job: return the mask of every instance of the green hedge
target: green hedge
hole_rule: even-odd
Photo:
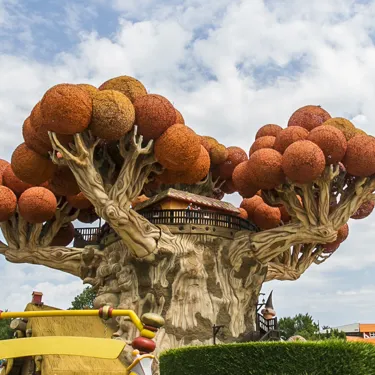
[[[329,340],[318,342],[268,342],[224,345],[181,348],[164,352],[160,358],[160,375],[301,375],[375,375],[375,346],[371,344]]]

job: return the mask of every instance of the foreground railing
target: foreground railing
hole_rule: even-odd
[[[44,336],[40,337],[30,337],[0,341],[0,358],[5,359],[3,366],[6,374],[10,374],[12,370],[15,358],[34,357],[36,369],[40,372],[41,368],[40,363],[43,355],[57,355],[78,356],[107,359],[117,359],[123,351],[126,344],[124,341],[105,339],[101,338],[66,336]],[[0,321],[3,319],[19,319],[54,317],[93,317],[97,316],[105,320],[116,317],[128,317],[139,331],[140,335],[133,340],[131,344],[134,349],[133,354],[134,359],[131,365],[127,369],[128,373],[136,375],[151,375],[152,362],[154,357],[151,353],[155,350],[156,346],[154,339],[159,329],[164,326],[165,322],[161,316],[153,313],[145,313],[140,319],[135,312],[131,310],[114,309],[109,306],[104,306],[98,310],[50,310],[15,312],[4,312],[0,310]]]

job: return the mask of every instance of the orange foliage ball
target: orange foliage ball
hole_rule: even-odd
[[[154,149],[155,157],[161,165],[168,169],[176,171],[182,171],[189,168],[198,158],[201,152],[201,139],[192,129],[182,124],[175,124],[168,128],[155,142]]]
[[[80,88],[85,90],[90,96],[91,98],[98,92],[98,88],[95,87],[95,86],[88,84],[77,84],[76,86]]]
[[[220,144],[218,142],[215,138],[208,136],[200,136],[201,145],[204,146],[207,151],[210,152],[212,148]]]
[[[282,159],[282,167],[285,174],[292,182],[303,184],[312,182],[321,176],[325,168],[325,159],[323,151],[313,142],[306,140],[302,140],[294,143],[289,146],[284,153]]]
[[[278,152],[272,149],[260,149],[252,154],[249,160],[248,166],[248,170],[249,182],[255,186],[261,189],[272,189],[278,186],[284,182],[285,176],[282,167],[282,155]]]
[[[230,146],[232,147],[228,147],[228,158],[227,160],[231,161],[234,166],[236,166],[245,161],[249,159],[248,158],[247,154],[242,148],[234,146]]]
[[[260,229],[265,230],[275,228],[280,225],[281,218],[281,214],[279,208],[270,206],[264,203],[258,205],[254,211],[253,218],[254,218],[254,222]]]
[[[282,130],[282,127],[278,125],[274,124],[268,124],[263,126],[257,131],[256,136],[255,138],[257,139],[261,137],[268,136],[272,136],[276,137]]]
[[[76,195],[67,196],[67,201],[73,208],[80,209],[87,209],[91,207],[92,207],[92,203],[88,200],[82,192],[81,192]]]
[[[10,163],[7,161],[3,159],[0,159],[0,173],[1,173],[8,167]]]
[[[224,180],[231,179],[235,168],[236,166],[233,165],[231,161],[227,160],[226,161],[218,166],[218,174],[221,180]]]
[[[274,147],[273,148],[282,154],[283,154],[288,147],[293,143],[300,140],[304,140],[308,138],[309,133],[306,129],[299,126],[292,126],[282,130],[277,136],[274,143]]]
[[[254,196],[258,191],[258,187],[251,183],[251,177],[249,174],[249,170],[250,162],[246,161],[239,164],[235,169],[232,176],[232,180],[235,188],[238,192],[243,198],[250,198]]]
[[[103,83],[99,88],[99,90],[115,90],[120,92],[129,98],[132,103],[138,98],[146,95],[147,91],[143,84],[138,80],[132,77],[128,76],[120,76],[111,79]]]
[[[371,201],[366,201],[368,202],[363,203],[359,208],[351,217],[352,219],[356,219],[356,220],[365,218],[369,216],[373,211],[375,206],[375,202]]]
[[[256,195],[251,198],[245,199],[241,202],[240,208],[241,208],[245,209],[248,215],[248,217],[250,220],[254,220],[254,212],[256,208],[260,205],[264,203],[263,199],[258,195]]]
[[[54,193],[58,196],[69,196],[79,194],[80,190],[76,180],[71,170],[67,167],[59,167],[52,178],[49,182],[49,187],[53,193]]]
[[[368,135],[365,131],[361,130],[363,129],[356,128],[355,131],[355,135]]]
[[[138,127],[138,132],[143,136],[146,141],[159,138],[168,128],[176,123],[176,111],[172,104],[164,97],[160,95],[149,94],[137,98],[134,102],[135,114],[135,122]]]
[[[217,144],[213,146],[212,146],[209,151],[210,158],[213,165],[219,165],[223,163],[228,159],[229,153],[228,149],[223,145],[221,144]]]
[[[16,176],[13,171],[11,165],[9,165],[3,172],[3,184],[13,191],[16,195],[16,196],[20,196],[24,191],[32,187],[33,186],[22,181],[17,177]]]
[[[324,122],[323,125],[326,126],[331,126],[336,128],[341,131],[344,135],[347,141],[348,141],[356,135],[360,135],[354,125],[348,120],[344,118],[337,117],[335,118],[331,118]]]
[[[42,223],[49,220],[53,218],[57,208],[57,201],[55,195],[49,190],[45,188],[41,187],[33,187],[26,190],[20,197],[18,202],[18,206],[20,214],[27,222],[35,224],[38,223]]]
[[[83,223],[90,224],[94,222],[99,219],[99,218],[96,213],[94,208],[92,206],[92,208],[84,210],[81,210],[78,216],[78,220]]]
[[[349,234],[349,228],[348,224],[345,224],[341,227],[340,227],[337,233],[337,239],[331,243],[325,244],[323,246],[325,250],[325,252],[334,252],[342,242],[346,240]]]
[[[44,128],[46,122],[42,114],[41,105],[41,101],[39,101],[34,107],[31,112],[30,117],[30,121],[32,128],[36,129],[34,130],[36,131],[40,128]],[[47,141],[48,143],[48,139],[44,139]],[[48,133],[46,130],[47,135],[48,137]]]
[[[91,130],[92,134],[102,139],[111,141],[118,140],[127,134],[133,127],[135,119],[135,109],[129,98],[120,92],[113,90],[98,91],[93,95],[92,103],[93,109],[91,122],[89,128]]]
[[[341,131],[334,127],[330,126],[320,126],[313,129],[310,133],[307,139],[318,145],[323,152],[325,156],[327,164],[335,164],[341,161],[346,153],[347,147],[347,143],[346,139],[344,135]]]
[[[53,150],[48,133],[47,127],[45,126],[46,122],[42,115],[41,108],[41,102],[38,102],[33,109],[30,115],[29,119],[30,120],[26,119],[23,126],[23,135],[25,142],[28,146],[36,152],[44,156],[48,156],[49,151]],[[67,146],[73,142],[73,135],[56,134],[59,141],[63,146]]]
[[[260,149],[267,148],[273,148],[276,138],[277,137],[271,136],[264,136],[256,139],[256,140],[251,147],[249,153],[250,156],[256,151]]]
[[[320,126],[326,121],[331,118],[329,113],[319,106],[311,105],[306,106],[302,107],[295,111],[290,118],[288,122],[288,126],[299,126],[304,128],[310,131],[316,127]]]
[[[154,176],[154,178],[149,182],[144,185],[143,190],[144,194],[148,197],[150,197],[154,195],[153,193],[159,189],[161,185],[162,182],[158,178],[158,176]]]
[[[48,156],[49,151],[51,151],[52,147],[50,143],[44,142],[41,137],[38,136],[36,129],[32,126],[31,121],[29,116],[24,122],[22,131],[24,140],[27,146],[31,149],[39,154],[44,156]],[[46,131],[46,135],[48,136],[48,134]]]
[[[333,244],[332,244],[328,246],[324,247],[323,248],[323,253],[324,253],[328,254],[333,253],[340,247],[341,243],[335,242],[334,246]]]
[[[222,185],[221,190],[226,194],[233,194],[237,190],[234,184],[232,179],[228,179],[230,180],[226,180],[224,184]]]
[[[57,168],[57,167],[52,161],[52,160],[44,157],[27,147],[28,146],[24,143],[16,148],[12,155],[11,162],[12,168],[15,175],[21,180],[32,185],[39,185],[48,180],[52,177]]]
[[[340,227],[337,233],[337,238],[336,240],[340,242],[340,243],[346,240],[349,234],[349,228],[348,224],[345,224],[341,227]]]
[[[365,177],[369,177],[375,173],[375,138],[370,136],[358,135],[349,140],[346,153],[344,158],[343,163],[348,173],[354,176]]]
[[[249,159],[246,152],[242,149],[238,147],[232,146],[227,148],[228,154],[226,161],[219,166],[219,173],[220,177],[224,180],[231,179],[233,173],[235,168],[241,163]]]
[[[44,121],[45,121],[44,126],[47,130],[62,134],[73,134],[82,132],[89,126],[92,114],[92,99],[86,90],[72,84],[59,84],[47,90],[41,101],[41,110]]]
[[[175,110],[176,114],[176,118],[175,123],[178,124],[185,124],[185,121],[181,113],[176,108]]]
[[[4,186],[0,186],[0,222],[2,222],[6,221],[15,213],[17,206],[17,198],[15,194],[8,188]]]
[[[189,166],[189,168],[183,171],[174,171],[166,169],[162,174],[158,176],[158,180],[167,185],[179,183],[186,184],[193,184],[197,183],[207,176],[209,172],[210,168],[210,161],[209,154],[203,146],[200,146],[201,150],[200,154],[198,158],[194,163]]]
[[[239,208],[240,212],[238,216],[241,218],[246,219],[248,219],[248,215],[246,210],[243,208]]]
[[[10,165],[9,162],[6,161],[2,159],[0,159],[0,185],[4,184],[3,183],[3,173],[6,168]]]
[[[173,171],[166,169],[161,173],[161,174],[156,177],[156,181],[160,182],[160,186],[162,184],[170,185],[183,183],[183,176],[184,172],[182,171]]]
[[[74,225],[71,223],[69,223],[65,226],[61,227],[53,239],[50,245],[51,246],[67,246],[73,241],[75,233]]]
[[[193,184],[197,183],[206,177],[209,172],[210,168],[210,158],[208,153],[205,148],[201,145],[200,154],[197,159],[187,170],[183,171],[184,175],[182,181],[184,183],[189,184]]]

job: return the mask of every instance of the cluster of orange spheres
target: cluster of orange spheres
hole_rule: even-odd
[[[275,188],[288,180],[296,184],[304,184],[313,182],[321,176],[327,165],[342,162],[348,174],[360,177],[367,177],[375,174],[375,139],[354,126],[350,121],[343,118],[332,118],[325,110],[318,106],[305,106],[293,113],[286,129],[274,124],[268,124],[259,129],[256,135],[256,139],[250,149],[249,160],[245,161],[234,170],[232,179],[236,189],[243,197],[248,198],[252,196],[260,189],[266,190]]]
[[[71,170],[67,167],[54,165],[49,154],[53,151],[49,132],[55,132],[61,145],[68,147],[74,140],[73,135],[88,130],[95,136],[107,142],[117,141],[133,129],[134,124],[138,125],[138,133],[142,135],[145,141],[160,139],[157,148],[161,154],[160,161],[166,168],[171,167],[171,171],[190,169],[193,176],[193,166],[200,171],[200,176],[208,173],[209,166],[205,152],[200,145],[200,138],[184,124],[184,118],[164,96],[148,94],[143,84],[136,79],[128,76],[121,76],[103,83],[99,88],[86,84],[59,84],[49,89],[35,106],[24,122],[22,131],[24,140],[14,151],[10,163],[0,159],[0,182],[1,186],[0,221],[8,220],[16,211],[26,220],[31,223],[39,223],[52,219],[57,207],[57,198],[65,197],[71,206],[81,210],[79,218],[87,223],[97,220],[97,216],[91,204],[83,195]],[[176,166],[170,163],[171,158],[162,152],[168,141],[172,142],[181,135],[191,141],[191,150],[180,155],[181,165]],[[70,232],[66,226],[65,233]],[[179,160],[177,155],[173,160]],[[196,178],[191,175],[190,180]],[[189,164],[184,159],[188,158]],[[172,127],[172,131],[167,131]]]
[[[132,130],[135,125],[146,143],[152,139],[155,143],[155,157],[166,171],[159,178],[160,183],[179,183],[194,184],[208,175],[212,159],[218,164],[226,160],[228,152],[224,145],[204,146],[202,138],[186,125],[183,116],[166,97],[155,94],[149,94],[142,83],[133,77],[121,76],[107,81],[97,88],[87,84],[59,84],[49,89],[33,109],[24,123],[23,129],[24,143],[19,146],[13,154],[11,163],[14,174],[23,182],[36,187],[64,173],[69,175],[69,171],[62,171],[54,165],[49,155],[52,149],[48,132],[54,132],[62,146],[68,146],[73,140],[73,135],[89,130],[92,135],[106,142],[116,142]],[[77,185],[72,181],[73,188],[69,191],[57,184],[49,183],[52,190],[59,195],[78,193]],[[211,154],[206,148],[213,148]],[[73,176],[68,176],[71,181]]]
[[[312,183],[322,175],[327,165],[340,163],[349,176],[360,177],[369,177],[375,174],[375,139],[353,125],[349,120],[342,118],[332,118],[329,113],[319,106],[310,105],[301,108],[294,112],[288,122],[288,126],[284,130],[281,126],[274,124],[268,124],[260,128],[256,134],[256,138],[249,151],[249,159],[239,164],[233,171],[232,180],[235,188],[244,198],[241,205],[240,216],[251,219],[260,229],[270,229],[278,226],[282,223],[287,223],[291,218],[285,206],[272,207],[263,200],[261,191],[273,189],[287,182],[298,184]],[[324,252],[329,253],[335,251],[348,236],[348,227],[346,223],[338,232],[337,240],[324,246]],[[374,204],[366,201],[352,217],[354,219],[361,219],[370,215],[374,208]],[[299,196],[301,207],[304,201]]]

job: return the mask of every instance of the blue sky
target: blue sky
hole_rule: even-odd
[[[143,82],[149,91],[167,96],[183,114],[188,124],[201,134],[214,136],[227,146],[236,145],[248,150],[258,128],[268,122],[285,126],[293,111],[306,104],[320,104],[335,117],[347,117],[364,130],[374,134],[375,70],[374,22],[375,1],[327,0],[323,2],[306,2],[298,0],[249,0],[245,1],[213,0],[160,1],[154,0],[85,0],[81,1],[39,0],[0,0],[0,157],[9,159],[12,151],[22,141],[21,130],[23,121],[46,90],[53,85],[62,82],[85,82],[97,85],[112,77],[123,74],[135,76]],[[326,264],[310,268],[297,282],[274,282],[265,284],[264,292],[274,289],[275,307],[281,317],[307,311],[323,324],[336,325],[357,322],[374,322],[375,283],[372,276],[375,264],[374,235],[375,220],[371,217],[362,221],[350,223],[350,237]],[[46,303],[66,308],[72,299],[82,288],[80,280],[42,267],[10,264],[0,258],[0,308],[22,309],[34,289],[44,291]],[[240,198],[234,195],[227,198],[238,205]]]

